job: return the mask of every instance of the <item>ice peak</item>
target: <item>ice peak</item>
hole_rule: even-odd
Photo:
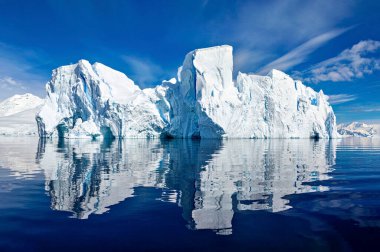
[[[79,61],[78,59],[78,64],[89,65],[91,65],[89,61],[85,59],[80,59]]]
[[[283,79],[287,79],[291,77],[287,74],[281,71],[276,69],[273,69],[266,75],[272,78]]]

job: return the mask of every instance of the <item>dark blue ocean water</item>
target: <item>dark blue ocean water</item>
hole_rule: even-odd
[[[346,139],[329,141],[299,140],[169,140],[132,140],[96,142],[83,140],[59,141],[40,141],[36,138],[13,138],[1,137],[0,145],[0,251],[149,251],[153,250],[178,251],[250,251],[254,250],[303,251],[354,251],[377,250],[380,239],[380,139]]]

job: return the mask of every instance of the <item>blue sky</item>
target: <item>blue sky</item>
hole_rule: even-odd
[[[330,97],[339,122],[357,121],[380,121],[380,1],[322,1],[301,0],[297,1],[236,1],[218,0],[166,1],[152,0],[126,1],[54,0],[48,1],[0,0],[0,100],[16,93],[30,92],[44,97],[44,85],[50,78],[52,69],[84,59],[94,62],[100,62],[125,73],[142,87],[153,86],[176,75],[177,69],[182,63],[186,53],[194,49],[230,43],[234,48],[235,71],[265,74],[272,68],[280,69],[299,79],[316,90],[322,89]]]

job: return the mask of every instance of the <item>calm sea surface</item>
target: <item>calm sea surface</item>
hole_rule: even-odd
[[[257,250],[300,251],[354,251],[377,250],[380,239],[380,140],[351,138],[330,141],[296,140],[172,140],[168,141],[158,140],[88,141],[84,140],[58,141],[41,141],[37,138],[22,138],[0,137],[0,251],[124,251],[128,250],[205,251],[247,251]]]

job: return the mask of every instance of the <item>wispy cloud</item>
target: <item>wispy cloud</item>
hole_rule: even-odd
[[[202,8],[206,7],[209,1],[210,0],[202,0],[201,2],[201,6]]]
[[[378,105],[372,104],[368,104],[370,105],[360,106],[355,106],[350,108],[349,111],[350,112],[358,112],[363,113],[380,112],[380,105],[376,104]]]
[[[317,49],[329,41],[345,32],[351,28],[347,28],[343,29],[335,29],[317,36],[311,39],[292,50],[279,58],[271,62],[262,68],[258,71],[263,74],[268,72],[269,70],[273,69],[286,70],[301,63],[305,61],[308,56]]]
[[[158,83],[152,83],[160,79],[164,73],[163,69],[160,66],[148,59],[141,58],[133,56],[124,55],[122,58],[124,61],[129,67],[131,72],[131,76],[130,76],[136,83],[142,87],[148,87]]]
[[[371,107],[373,108],[368,108],[361,111],[365,112],[380,112],[380,107]]]
[[[367,74],[371,74],[375,71],[380,69],[380,59],[378,53],[380,50],[380,41],[366,40],[353,45],[350,49],[346,49],[336,56],[321,62],[307,70],[301,73],[305,80],[311,82],[316,83],[326,81],[338,82],[343,81],[351,81],[357,78],[361,78]]]
[[[348,94],[337,94],[335,95],[328,95],[328,99],[330,104],[335,105],[345,103],[356,100],[357,98],[357,96],[356,95]]]
[[[342,21],[351,16],[355,7],[353,2],[341,0],[331,1],[326,0],[316,1],[288,0],[290,1],[275,0],[273,1],[240,1],[233,4],[233,11],[226,13],[223,20],[211,20],[209,29],[215,42],[223,41],[225,43],[230,43],[235,46],[235,64],[236,68],[242,71],[255,71],[264,65],[266,65],[284,55],[295,48],[305,43],[308,43],[299,49],[301,54],[306,55],[309,47],[316,46],[338,35],[343,31],[336,28],[341,27]]]
[[[346,116],[352,113],[362,114],[363,113],[373,113],[378,114],[379,111],[380,113],[380,103],[376,101],[374,102],[370,102],[366,101],[364,102],[356,102],[342,106],[339,108],[338,113],[341,113],[341,115]],[[376,118],[380,120],[378,116]]]
[[[0,89],[1,87],[0,99],[4,99],[17,93],[21,93],[30,92],[41,96],[43,95],[44,85],[50,75],[44,75],[40,74],[36,67],[39,63],[38,55],[35,51],[17,48],[0,42],[0,55],[3,55],[0,59]]]
[[[7,90],[11,91],[15,89],[19,89],[26,90],[26,86],[23,85],[25,84],[20,83],[11,77],[7,76],[0,78],[0,88],[3,90]]]

